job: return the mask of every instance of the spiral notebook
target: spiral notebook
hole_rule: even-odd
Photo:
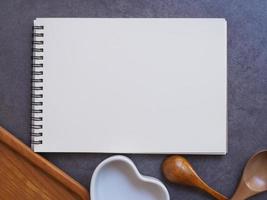
[[[226,21],[222,19],[173,19],[149,18],[115,18],[111,19],[103,18],[39,18],[34,21],[33,31],[32,100],[32,149],[37,152],[93,152],[116,153],[179,153],[202,154],[225,154],[227,150],[227,29]]]

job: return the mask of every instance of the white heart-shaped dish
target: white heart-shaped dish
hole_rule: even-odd
[[[106,159],[99,164],[95,170],[92,177],[91,182],[90,190],[91,196],[91,200],[168,200],[170,199],[168,191],[161,181],[155,178],[146,176],[140,174],[134,163],[128,158],[124,156],[113,156]]]

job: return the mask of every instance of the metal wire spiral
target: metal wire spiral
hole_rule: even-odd
[[[32,36],[33,40],[32,45],[32,53],[33,51],[32,60],[32,80],[31,78],[32,84],[32,107],[31,128],[31,136],[32,138],[31,143],[34,149],[34,145],[39,145],[43,143],[42,139],[41,138],[43,135],[43,131],[42,133],[43,127],[42,123],[43,121],[43,115],[42,117],[43,111],[42,107],[43,105],[43,85],[42,87],[43,81],[43,58],[44,60],[43,54],[44,50],[43,48],[44,40],[43,42],[44,34],[44,26],[33,26],[33,32]]]

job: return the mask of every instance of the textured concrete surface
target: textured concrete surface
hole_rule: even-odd
[[[208,17],[222,17],[228,20],[228,107],[229,115],[228,121],[229,139],[229,152],[227,156],[187,156],[201,176],[211,185],[226,195],[231,196],[239,179],[243,167],[247,159],[256,151],[267,147],[267,21],[267,0],[233,0],[200,0],[196,1],[188,0],[179,1],[171,0],[137,0],[133,1],[127,0],[61,0],[57,1],[49,0],[45,1],[37,0],[0,0],[0,124],[12,132],[28,146],[30,141],[31,63],[31,28],[33,19],[37,17]],[[49,160],[68,173],[89,189],[92,172],[98,163],[110,155],[104,154],[42,154]],[[164,180],[160,171],[160,165],[165,155],[129,155],[135,162],[142,173],[154,176]],[[196,190],[170,184],[165,182],[173,200],[180,199],[186,200],[199,199],[212,199],[207,195]],[[263,200],[267,198],[267,194],[262,194],[252,199]]]

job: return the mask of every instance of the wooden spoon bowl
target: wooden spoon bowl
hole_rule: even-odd
[[[267,191],[267,150],[265,150],[257,153],[248,161],[245,167],[242,178],[236,191],[231,200],[243,200],[262,192]]]

